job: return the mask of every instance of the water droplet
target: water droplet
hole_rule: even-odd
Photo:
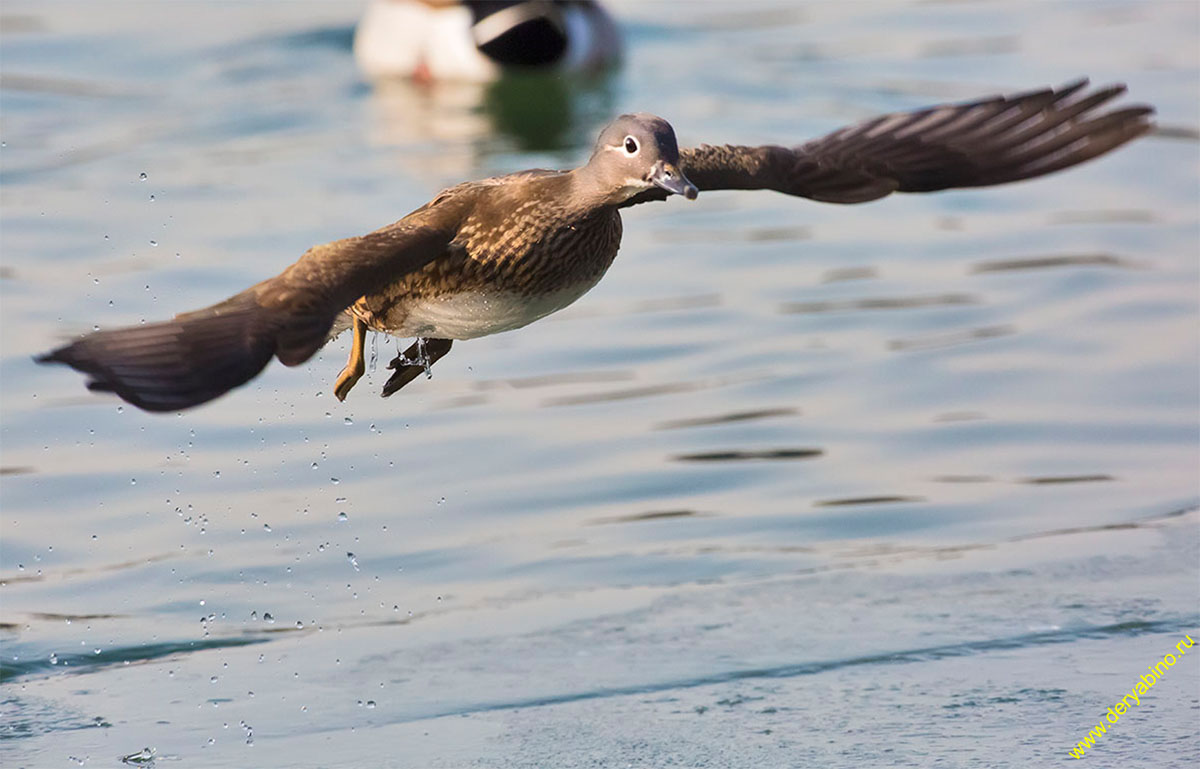
[[[155,749],[150,747],[144,747],[141,751],[125,756],[120,759],[123,763],[134,765],[150,765],[154,760],[156,753]]]
[[[353,552],[347,552],[346,556],[349,561],[353,567],[355,571],[360,571],[359,565],[355,556]]]
[[[139,178],[141,181],[145,181],[148,179],[148,175],[144,172],[143,172],[139,174]]]
[[[271,613],[267,612],[263,614],[263,620],[268,623],[274,623],[275,620]]]
[[[215,684],[218,680],[218,676],[214,675],[210,677],[210,683]]]
[[[376,702],[373,700],[368,700],[366,703],[366,707],[369,709],[373,709],[376,708]]]
[[[255,621],[258,619],[258,615],[256,610],[255,610],[251,612],[250,619]]]
[[[333,485],[336,485],[340,484],[340,479],[332,476],[330,480]]]
[[[157,247],[159,243],[155,240],[151,239],[148,244],[153,247]]]
[[[269,524],[263,523],[263,527],[266,532],[271,532],[272,530]]]
[[[149,197],[149,201],[152,202],[156,201],[155,200],[155,197],[152,193]]]
[[[343,423],[346,425],[352,425],[353,421],[351,417],[348,416],[343,419]]]
[[[137,483],[135,478],[131,478],[130,483],[130,485],[136,485],[136,483]]]
[[[221,473],[219,470],[213,472],[214,477],[220,477]]]
[[[338,522],[344,522],[348,520],[348,515],[344,512],[339,512],[337,518]]]

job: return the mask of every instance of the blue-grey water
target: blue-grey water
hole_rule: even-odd
[[[1190,2],[613,3],[628,43],[623,67],[608,79],[374,89],[361,81],[348,51],[358,3],[9,3],[0,11],[0,299],[0,466],[0,765],[120,767],[120,758],[153,747],[156,767],[1016,767],[1057,765],[1185,634],[1200,639],[1200,419],[1200,9]],[[424,380],[383,401],[381,362],[342,405],[329,392],[348,348],[343,338],[301,369],[273,366],[252,384],[195,412],[155,417],[84,390],[80,375],[30,359],[73,335],[204,307],[282,269],[309,246],[393,222],[447,184],[518,168],[578,164],[608,117],[648,109],[672,120],[683,142],[794,143],[876,113],[1068,81],[1079,75],[1129,84],[1130,98],[1157,107],[1159,131],[1095,163],[1033,183],[837,207],[766,193],[709,193],[629,210],[623,251],[603,283],[570,309],[520,331],[461,344]],[[1178,661],[1086,754],[1098,766],[1193,767],[1200,758],[1200,650]],[[370,352],[386,362],[397,343],[379,337]]]

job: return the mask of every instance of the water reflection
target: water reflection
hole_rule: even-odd
[[[817,448],[781,448],[768,450],[735,450],[681,454],[673,457],[674,461],[691,462],[760,461],[810,459],[824,455],[824,450]]]
[[[945,332],[938,332],[910,338],[889,340],[887,346],[889,350],[904,351],[933,350],[957,346],[1008,335],[1015,334],[1015,328],[1010,325],[998,325],[992,326]]]
[[[1116,480],[1113,476],[1105,474],[1094,474],[1090,475],[1062,476],[1038,477],[1027,478],[1020,481],[1023,483],[1039,485],[1061,484],[1110,481]]]
[[[1059,255],[989,261],[978,263],[971,268],[971,273],[980,273],[1080,266],[1133,267],[1129,261],[1110,254],[1098,253],[1096,254]]]
[[[55,653],[45,657],[32,657],[9,659],[0,662],[0,683],[7,682],[19,677],[50,672],[57,667],[79,674],[93,672],[100,668],[144,662],[157,659],[201,652],[206,650],[235,648],[267,642],[264,638],[227,637],[198,639],[178,642],[167,642],[113,647],[106,649],[97,648],[86,652],[74,652]]]
[[[800,414],[797,408],[783,407],[734,412],[712,416],[664,421],[655,425],[653,429],[662,430],[667,430],[708,426],[738,422],[752,421]]]
[[[678,510],[655,511],[618,516],[614,516],[595,519],[589,523],[595,525],[639,522],[656,520],[673,519],[689,517],[703,517],[707,515],[693,510]]]
[[[826,271],[822,277],[821,282],[826,283],[841,282],[845,281],[870,279],[878,277],[878,271],[873,267],[862,267],[832,268]]]
[[[814,501],[813,506],[820,507],[861,506],[926,501],[921,497],[894,495],[879,495],[864,497],[844,498]]]
[[[944,294],[929,296],[867,298],[851,300],[834,301],[792,302],[781,304],[780,312],[786,314],[802,314],[867,310],[885,310],[923,308],[941,306],[958,306],[978,304],[979,300],[975,296],[964,294]]]
[[[604,74],[596,76],[513,73],[489,83],[450,82],[420,83],[408,80],[386,80],[375,83],[368,98],[370,140],[377,144],[406,148],[399,161],[441,181],[478,175],[481,159],[502,151],[569,154],[592,143],[596,127],[610,118],[614,110],[613,76]],[[450,145],[449,151],[434,153],[411,152],[412,147],[433,140]]]

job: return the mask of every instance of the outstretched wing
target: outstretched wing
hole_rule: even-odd
[[[856,203],[873,200],[895,192],[927,192],[951,188],[988,186],[1032,178],[1070,167],[1104,154],[1150,130],[1152,108],[1137,105],[1103,113],[1099,108],[1126,90],[1121,84],[1086,92],[1086,79],[1063,87],[881,116],[837,131],[794,148],[775,146],[705,146],[681,151],[682,171],[701,190],[738,189],[768,189],[825,202]],[[666,198],[664,191],[650,190],[632,199],[628,205]]]
[[[89,376],[88,389],[113,392],[131,404],[148,411],[175,411],[207,402],[255,377],[274,356],[289,367],[305,362],[322,346],[338,314],[367,292],[421,268],[444,253],[455,232],[457,219],[449,212],[429,207],[375,232],[314,247],[283,272],[211,307],[179,315],[170,321],[95,332],[37,359],[40,363],[62,362]]]

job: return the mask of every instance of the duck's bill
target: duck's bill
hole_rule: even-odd
[[[658,187],[670,193],[682,195],[689,200],[694,200],[698,195],[698,188],[688,180],[675,164],[659,161],[650,176],[650,181]]]

